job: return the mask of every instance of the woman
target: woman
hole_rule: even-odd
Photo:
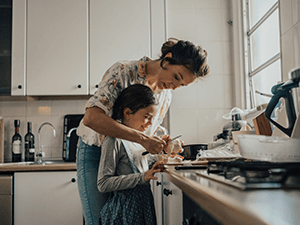
[[[154,174],[161,171],[157,166],[162,163],[157,161],[149,171],[149,166],[151,162],[147,160],[147,157],[141,155],[146,150],[139,144],[124,140],[107,136],[103,142],[102,146],[97,186],[100,192],[104,193],[109,192],[114,192],[113,196],[109,199],[103,207],[100,213],[100,224],[105,225],[119,224],[144,225],[156,225],[156,219],[153,195],[148,181],[152,179],[157,179]],[[157,102],[153,92],[149,87],[139,84],[135,84],[124,89],[114,104],[112,118],[129,127],[144,132],[152,123],[152,119],[156,113],[157,107]]]
[[[102,142],[106,136],[119,138],[140,144],[149,152],[153,154],[161,152],[166,146],[166,141],[154,135],[155,131],[161,123],[171,103],[171,91],[194,82],[199,77],[203,77],[208,74],[209,68],[207,61],[207,52],[202,48],[188,41],[179,41],[169,40],[163,44],[161,50],[162,56],[156,60],[152,60],[148,57],[144,57],[138,61],[126,61],[118,62],[108,69],[102,79],[96,92],[87,102],[85,114],[77,130],[77,134],[79,137],[77,149],[77,165],[78,187],[84,214],[86,224],[90,225],[99,223],[99,212],[110,194],[103,194],[98,191],[96,184]],[[151,88],[159,101],[158,110],[152,121],[152,125],[148,127],[146,131],[142,132],[123,125],[111,118],[112,110],[115,100],[124,89],[129,86],[138,83],[143,84]]]

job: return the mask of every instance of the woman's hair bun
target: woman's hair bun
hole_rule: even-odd
[[[163,63],[165,60],[174,65],[182,65],[189,69],[193,73],[198,77],[203,77],[209,73],[210,68],[207,62],[208,55],[207,51],[200,46],[198,46],[189,41],[179,40],[175,38],[169,38],[162,46],[161,51],[161,55],[160,59],[162,60],[161,63],[163,69]],[[172,58],[165,57],[168,53],[172,53]]]

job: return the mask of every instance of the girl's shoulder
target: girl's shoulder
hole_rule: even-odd
[[[107,136],[106,136],[102,144],[102,149],[111,149],[120,150],[122,145],[122,143],[121,139],[113,137]]]

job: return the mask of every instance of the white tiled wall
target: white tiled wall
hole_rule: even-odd
[[[190,86],[181,88],[173,92],[173,98],[170,110],[170,134],[173,136],[179,134],[183,135],[182,140],[187,144],[195,143],[212,142],[214,135],[222,132],[222,128],[228,121],[223,119],[222,116],[230,111],[234,105],[232,95],[232,82],[233,76],[232,63],[232,26],[227,22],[231,20],[231,8],[229,0],[167,0],[167,36],[182,39],[187,39],[203,47],[208,51],[209,59],[208,61],[211,68],[210,74],[208,77],[198,81]]]
[[[287,81],[289,78],[288,73],[291,69],[300,67],[300,0],[280,0],[280,11],[281,33],[281,41],[282,47],[281,45],[282,57],[282,63],[283,81]],[[298,87],[298,106],[296,106],[300,113],[300,90]]]
[[[45,122],[50,122],[55,127],[56,135],[54,138],[52,128],[47,125],[43,126],[40,137],[42,146],[45,153],[45,159],[50,158],[62,159],[63,133],[63,119],[66,114],[83,114],[86,100],[44,100],[42,101],[0,101],[0,114],[3,118],[5,123],[5,161],[11,161],[11,140],[14,133],[14,120],[19,119],[21,123],[20,128],[20,133],[23,139],[24,144],[24,137],[27,132],[27,123],[28,121],[32,122],[32,131],[35,136],[35,146],[37,150],[39,145],[38,136],[38,130],[41,124]]]

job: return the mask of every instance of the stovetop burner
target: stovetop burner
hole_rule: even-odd
[[[240,159],[233,161],[212,161],[208,162],[208,167],[206,171],[197,171],[197,174],[219,181],[238,188],[243,190],[248,189],[275,188],[300,188],[300,163],[276,163],[260,161],[252,161]]]

